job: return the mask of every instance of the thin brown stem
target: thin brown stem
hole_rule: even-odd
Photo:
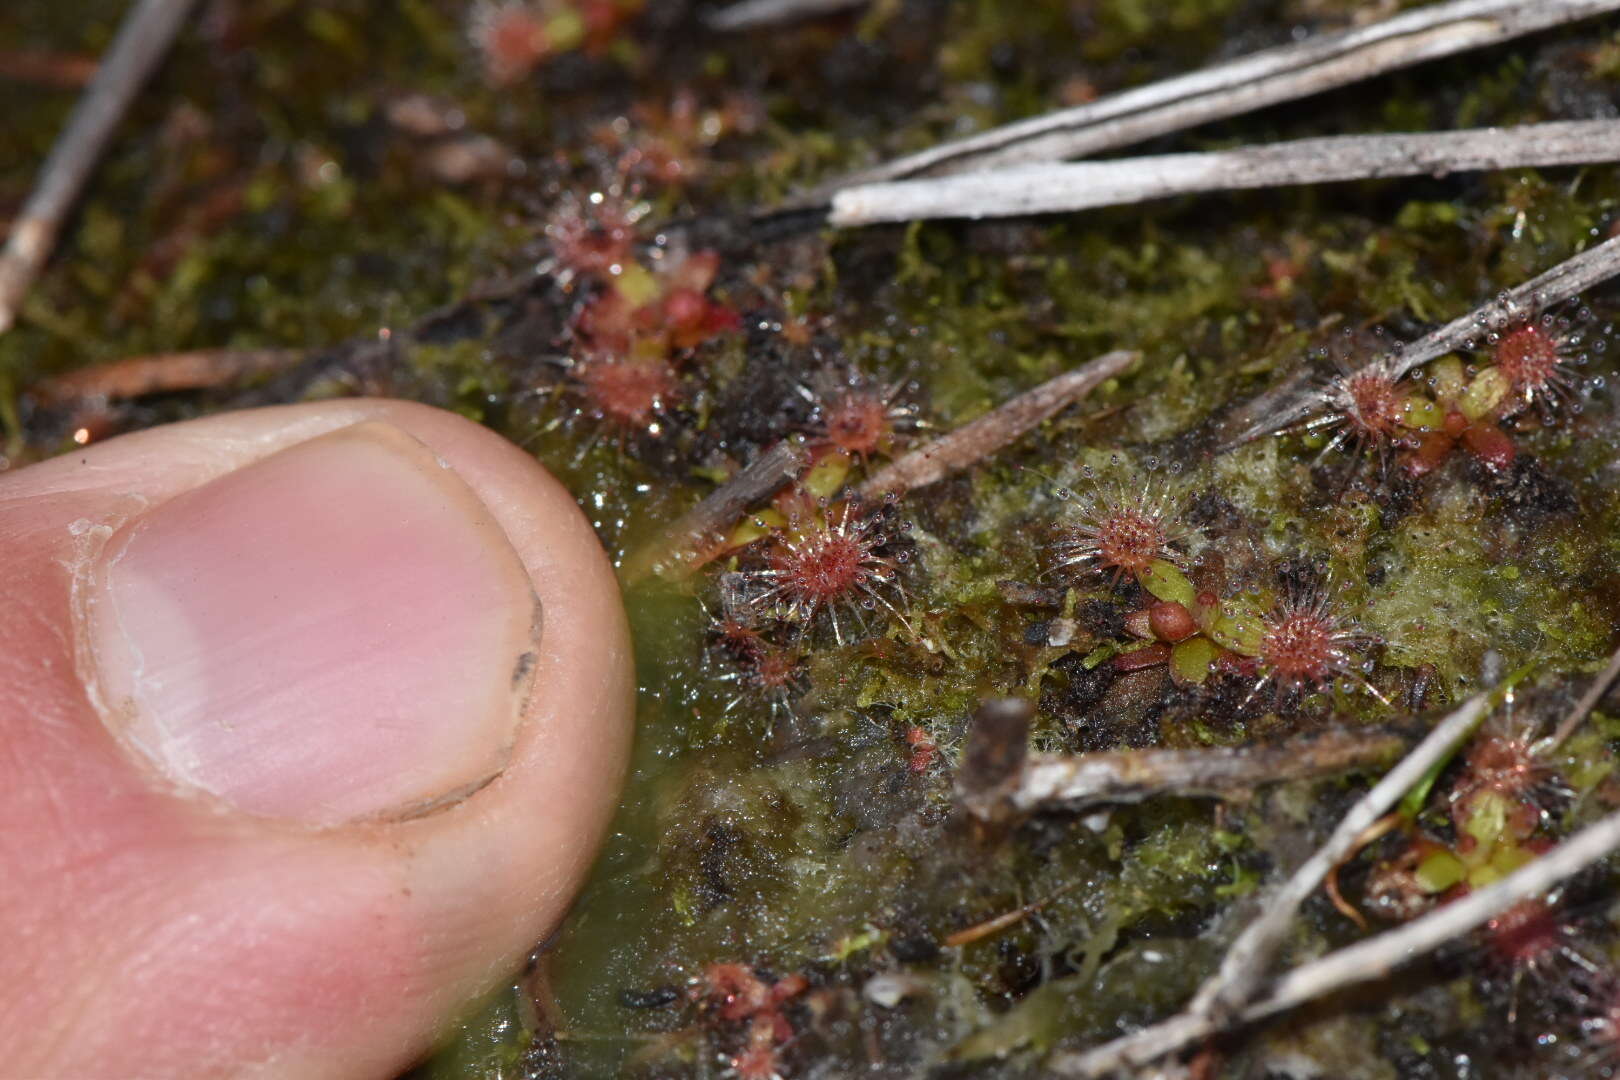
[[[1080,400],[1105,381],[1124,373],[1141,354],[1121,349],[1099,356],[1074,370],[1063,373],[1005,403],[994,410],[904,455],[868,479],[859,490],[862,498],[876,498],[888,494],[899,495],[936,482],[988,458],[1068,406]]]
[[[95,57],[78,54],[27,50],[0,50],[0,79],[59,89],[80,89],[90,82],[99,66]]]
[[[1567,716],[1562,720],[1547,744],[1547,749],[1554,749],[1563,744],[1585,719],[1620,674],[1620,648],[1617,648],[1606,665]]]
[[[154,394],[181,392],[229,385],[251,377],[285,369],[300,361],[307,354],[302,350],[278,349],[209,349],[135,357],[75,370],[33,385],[29,392],[43,404],[54,405],[87,400],[126,400]]]

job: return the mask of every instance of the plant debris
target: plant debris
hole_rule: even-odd
[[[638,651],[639,741],[623,808],[593,879],[543,963],[468,1016],[422,1078],[1020,1076],[1141,1067],[1139,1075],[1449,1076],[1463,1059],[1509,1080],[1565,1076],[1614,1059],[1617,702],[1609,686],[1620,615],[1620,410],[1614,370],[1620,180],[1612,169],[1563,166],[1349,181],[1328,191],[1226,192],[1067,215],[826,230],[814,197],[895,152],[921,151],[943,168],[1073,134],[1064,156],[1155,138],[1153,153],[1202,154],[1327,137],[1608,122],[1620,100],[1620,28],[1605,3],[1368,5],[1319,0],[947,4],[907,0],[721,34],[703,5],[297,1],[208,5],[131,110],[0,348],[0,455],[15,466],[128,430],[229,408],[361,394],[400,396],[459,411],[529,450],[571,488],[620,570]],[[0,219],[16,221],[75,92],[37,79],[18,83],[0,166]],[[122,4],[1,15],[0,55],[100,55]],[[538,25],[486,48],[494,15]],[[759,216],[808,195],[811,211]],[[1108,113],[1136,100],[1142,124]]]

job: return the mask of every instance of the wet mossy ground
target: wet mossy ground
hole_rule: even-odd
[[[857,14],[736,37],[708,34],[688,5],[653,1],[606,50],[560,56],[514,86],[490,88],[466,36],[469,7],[449,0],[216,3],[203,11],[118,137],[18,328],[0,339],[0,416],[12,465],[120,431],[231,407],[360,393],[404,396],[459,410],[526,446],[568,483],[621,566],[754,455],[813,423],[802,389],[855,368],[897,392],[927,426],[901,437],[898,453],[1108,349],[1139,349],[1142,362],[1007,451],[891,508],[902,587],[842,644],[822,620],[799,634],[806,674],[786,695],[739,693],[710,636],[722,571],[751,565],[748,551],[686,576],[626,580],[641,682],[636,762],[614,834],[574,915],[511,991],[474,1016],[428,1076],[718,1077],[745,1051],[753,1016],[729,1016],[705,992],[719,964],[741,964],[764,983],[806,979],[771,1015],[788,1027],[767,1039],[783,1076],[1037,1075],[1044,1051],[1094,1042],[1174,1010],[1214,966],[1269,871],[1298,862],[1364,788],[1365,777],[1281,784],[1248,801],[1160,800],[1098,816],[1044,814],[991,841],[953,816],[952,782],[972,710],[991,694],[1038,701],[1033,743],[1046,751],[1218,745],[1395,721],[1471,694],[1491,672],[1527,672],[1519,719],[1556,719],[1612,646],[1620,617],[1620,424],[1613,373],[1620,294],[1606,286],[1583,299],[1589,356],[1577,409],[1513,419],[1514,463],[1494,470],[1459,449],[1424,476],[1296,434],[1217,453],[1219,423],[1234,407],[1305,364],[1359,363],[1608,236],[1620,216],[1620,181],[1611,168],[1455,176],[1199,198],[1055,219],[824,232],[802,218],[753,220],[750,211],[857,164],[1335,26],[1360,5],[1309,0],[1094,0],[1063,4],[881,0]],[[1254,676],[1218,675],[1189,688],[1157,668],[1121,672],[1110,656],[1140,587],[1052,571],[1072,489],[1140,474],[1151,460],[1185,492],[1189,576],[1228,595],[1277,593],[1291,574],[1329,582],[1334,608],[1377,642],[1357,654],[1388,706],[1356,689],[1251,695]],[[1216,1048],[1211,1075],[1377,1077],[1602,1075],[1579,1044],[1578,1006],[1546,990],[1515,1010],[1515,978],[1465,942],[1398,980]],[[570,369],[591,287],[557,273],[547,221],[595,191],[646,203],[640,252],[718,251],[714,295],[741,323],[681,358],[679,401],[652,432],[597,418]],[[1620,23],[1588,23],[1158,141],[1153,149],[1216,147],[1306,135],[1614,116],[1620,107]],[[122,400],[54,401],[35,389],[51,375],[124,357],[224,346],[307,350],[258,382]],[[33,81],[12,81],[0,136],[0,219],[14,215],[75,94]],[[0,52],[98,53],[123,4],[16,1],[0,17]],[[1559,765],[1574,793],[1548,815],[1546,836],[1604,811],[1615,725],[1600,714]],[[1603,874],[1572,889],[1584,953],[1605,963],[1614,941]],[[1323,899],[1310,902],[1289,955],[1305,957],[1360,933]],[[1345,894],[1358,898],[1390,842],[1344,872]],[[947,937],[1028,904],[1024,917],[964,945]],[[1060,646],[1049,628],[1066,617],[1080,629]]]

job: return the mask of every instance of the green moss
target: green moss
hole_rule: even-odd
[[[1144,673],[1132,693],[1077,705],[1127,643],[1081,620],[1144,602],[1134,585],[1053,572],[1052,540],[1068,511],[1059,489],[1146,468],[1173,469],[1199,527],[1186,563],[1150,591],[1182,601],[1211,577],[1244,617],[1225,642],[1255,653],[1254,626],[1291,565],[1321,564],[1336,611],[1382,640],[1372,677],[1398,690],[1431,664],[1447,697],[1477,686],[1488,653],[1545,687],[1594,669],[1620,613],[1620,502],[1611,489],[1615,421],[1607,399],[1545,428],[1528,416],[1512,437],[1535,468],[1496,478],[1458,450],[1420,481],[1297,433],[1216,453],[1210,431],[1232,405],[1327,352],[1358,363],[1375,343],[1457,315],[1591,242],[1620,206],[1614,170],[1532,172],[1209,197],[1035,222],[933,224],[836,236],[755,234],[736,211],[883,154],[1045,109],[1060,95],[1127,87],[1229,50],[1223,36],[1275,31],[1295,5],[1108,0],[1084,6],[963,3],[926,17],[911,5],[878,5],[853,37],[818,23],[759,37],[717,38],[689,25],[503,91],[480,84],[456,3],[283,0],[248,15],[253,63],[219,68],[191,41],[130,120],[16,331],[0,338],[0,408],[13,458],[42,455],[62,439],[15,396],[39,376],[122,356],[196,347],[294,345],[333,350],[332,365],[274,392],[289,400],[377,387],[459,410],[523,444],[574,489],[615,560],[641,549],[805,411],[794,385],[831,355],[903,384],[931,425],[914,445],[1110,348],[1140,349],[1144,361],[996,458],[899,504],[909,552],[899,619],[869,612],[872,639],[841,647],[811,630],[805,691],[788,711],[734,692],[704,639],[724,565],[626,587],[642,689],[635,768],[614,836],[552,959],[564,1039],[541,1047],[511,995],[500,995],[431,1067],[434,1076],[615,1075],[633,1058],[646,1074],[703,1075],[727,1036],[686,991],[715,962],[808,974],[851,1029],[795,1043],[833,1069],[866,1067],[865,1025],[893,1061],[1014,1073],[1052,1046],[1093,1039],[1175,1008],[1216,960],[1228,917],[1281,851],[1291,852],[1357,784],[1286,786],[1253,813],[1173,800],[1116,810],[1106,824],[1054,816],[990,843],[951,821],[952,781],[972,709],[988,693],[1037,699],[1036,749],[1229,744],[1270,730],[1393,715],[1369,697],[1326,694],[1245,711]],[[637,132],[682,89],[711,109],[737,93],[762,128],[693,141],[693,174],[642,191],[672,238],[725,249],[720,291],[743,311],[746,330],[682,360],[684,403],[657,438],[611,430],[582,413],[558,363],[584,290],[482,288],[545,260],[544,219],[559,196],[611,188],[616,117]],[[1246,143],[1288,132],[1446,127],[1554,118],[1526,87],[1569,43],[1552,37],[1199,131],[1186,142]],[[400,91],[437,93],[526,162],[526,173],[458,187],[424,173],[422,146],[386,128],[381,109]],[[123,5],[28,2],[29,19],[0,15],[0,47],[100,48]],[[1,143],[0,196],[17,203],[72,98],[31,88]],[[1617,722],[1601,714],[1572,746],[1567,778],[1589,796],[1610,776]],[[1443,1011],[1400,1013],[1404,1044],[1430,1055],[1473,1046]],[[199,201],[225,192],[240,205],[154,261]],[[468,324],[411,341],[404,329],[473,291]],[[890,1010],[860,996],[868,978],[898,971],[920,988]],[[138,423],[264,398],[219,394],[150,405]],[[1367,1033],[1326,1021],[1285,1036],[1314,1053]],[[804,316],[828,321],[813,350],[760,327]],[[345,342],[376,343],[385,328],[395,345],[374,368],[343,367]],[[1560,68],[1568,79],[1611,79],[1613,41],[1602,36],[1590,72]],[[1013,603],[1003,582],[1054,588],[1061,602]],[[620,994],[678,988],[667,1008],[629,1009]],[[950,935],[1036,906],[972,943],[940,947]],[[940,759],[914,770],[912,726],[936,742]],[[1042,628],[1060,616],[1076,623],[1069,646],[1043,645]],[[1365,1046],[1346,1051],[1365,1075],[1383,1075]],[[215,126],[189,141],[187,103]]]

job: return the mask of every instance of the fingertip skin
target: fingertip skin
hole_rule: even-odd
[[[529,676],[542,623],[527,571],[503,532],[469,487],[428,448],[394,425],[370,420],[295,444],[165,501],[118,530],[97,558],[80,613],[91,659],[83,674],[105,722],[133,752],[164,776],[245,812],[327,826],[362,819],[415,817],[464,797],[504,770],[533,681]]]
[[[453,1011],[513,973],[531,947],[561,920],[607,828],[629,760],[634,688],[629,633],[612,567],[572,496],[526,454],[487,430],[448,413],[404,402],[353,400],[228,414],[121,438],[0,478],[0,565],[12,594],[0,615],[0,917],[17,931],[0,962],[0,1061],[37,1075],[388,1076],[426,1052]],[[504,769],[474,792],[419,816],[321,827],[245,813],[172,782],[127,754],[87,697],[73,589],[94,543],[166,502],[283,449],[372,420],[393,426],[424,446],[473,492],[520,560],[542,612],[538,644],[502,677],[532,685]]]

